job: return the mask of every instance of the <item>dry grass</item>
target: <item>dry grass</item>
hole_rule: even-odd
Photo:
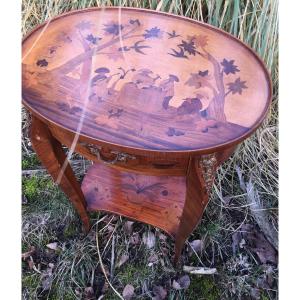
[[[134,245],[129,241],[131,235],[124,231],[125,219],[95,214],[91,216],[101,230],[96,230],[96,224],[88,237],[78,236],[79,222],[67,200],[43,172],[38,177],[24,176],[23,185],[28,201],[23,210],[23,250],[27,251],[31,246],[35,246],[36,250],[32,257],[34,264],[23,261],[23,299],[93,299],[87,287],[92,286],[96,296],[105,294],[104,299],[118,299],[112,289],[107,287],[99,264],[98,251],[100,252],[106,272],[114,287],[121,293],[125,285],[129,283],[135,287],[136,299],[151,299],[153,285],[162,285],[168,292],[168,299],[250,299],[249,295],[256,289],[260,290],[260,299],[277,299],[276,282],[271,287],[259,287],[257,282],[269,274],[268,264],[261,264],[251,249],[239,249],[239,253],[234,257],[232,249],[232,234],[238,231],[243,224],[249,223],[256,224],[257,220],[256,211],[264,211],[265,221],[277,232],[278,182],[278,37],[277,31],[278,27],[277,1],[246,0],[242,1],[196,0],[184,1],[176,0],[154,1],[104,1],[23,0],[22,9],[22,29],[23,35],[38,24],[65,11],[92,6],[116,5],[151,8],[182,15],[206,22],[221,28],[237,36],[256,50],[266,63],[272,75],[274,95],[271,110],[262,127],[251,137],[242,144],[232,158],[219,169],[210,202],[202,223],[189,239],[190,242],[198,239],[203,242],[203,252],[196,254],[188,255],[190,247],[187,245],[183,258],[183,264],[218,268],[218,275],[211,277],[200,277],[191,276],[191,285],[186,291],[177,291],[171,287],[170,281],[181,275],[182,271],[173,268],[168,258],[172,253],[172,241],[163,237],[161,232],[143,224],[135,223],[132,231],[141,238],[144,233],[149,231],[155,235],[156,243],[154,248],[149,249],[141,242]],[[39,164],[34,155],[27,134],[28,120],[24,111],[23,118],[23,169],[38,169]],[[253,210],[247,193],[241,186],[237,171],[237,166],[241,171],[244,179],[258,194],[259,209]],[[74,154],[74,170],[80,178],[82,168],[89,164]],[[125,263],[120,267],[115,266],[122,255],[129,255],[130,263]],[[58,249],[54,251],[47,249],[46,245],[54,241],[58,241]],[[51,288],[43,290],[43,283],[51,277]],[[271,274],[276,280],[277,268],[273,264]],[[101,242],[98,249],[96,245],[96,232]],[[54,265],[53,271],[49,272],[49,263]],[[153,257],[157,259],[151,264]]]

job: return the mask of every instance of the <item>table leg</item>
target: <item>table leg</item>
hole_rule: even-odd
[[[201,159],[195,157],[190,159],[186,180],[187,187],[185,203],[179,226],[175,239],[175,253],[174,262],[176,264],[180,255],[185,242],[188,237],[196,227],[201,220],[204,211],[209,199],[209,193],[212,186],[217,164],[216,156],[212,155],[210,156],[205,156]]]
[[[32,117],[30,136],[33,147],[38,157],[54,180],[69,198],[79,214],[86,232],[88,232],[90,228],[90,224],[89,217],[86,210],[86,202],[78,182],[69,163],[68,163],[60,142],[53,137],[47,125],[40,121],[39,119]],[[65,166],[65,170],[61,169]]]

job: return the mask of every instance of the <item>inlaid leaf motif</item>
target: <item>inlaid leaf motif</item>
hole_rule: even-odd
[[[187,55],[186,56],[183,48],[179,48],[179,50],[178,51],[172,48],[171,51],[172,49],[173,53],[167,53],[175,57],[182,58],[188,58]]]
[[[208,44],[208,37],[204,35],[195,35],[197,36],[193,36],[193,41],[196,47],[201,47],[203,48],[207,46]]]
[[[222,67],[223,65],[223,70],[226,75],[231,74],[235,74],[235,73],[240,71],[236,65],[234,65],[234,60],[226,60],[225,57],[221,63]]]
[[[233,82],[227,84],[230,92],[232,92],[232,94],[236,94],[237,93],[241,95],[243,90],[247,88],[246,84],[245,86],[246,81],[241,81],[239,76],[239,78],[238,78]]]
[[[173,30],[173,31],[169,33],[170,32],[166,32],[168,35],[169,36],[168,39],[177,38],[175,37],[179,37],[181,36],[174,31],[176,30]]]
[[[119,34],[124,28],[124,26],[118,23],[114,22],[109,22],[111,23],[104,24],[104,30],[106,35],[111,35],[115,36],[119,35]]]
[[[195,45],[193,41],[194,40],[186,41],[182,40],[182,43],[178,45],[180,47],[189,54],[191,55],[195,55],[196,54],[196,50]]]
[[[45,67],[48,66],[48,61],[45,59],[41,59],[36,62],[37,66],[41,67]]]
[[[86,40],[90,42],[95,45],[99,42],[98,41],[102,40],[101,39],[100,37],[97,37],[92,34],[88,34],[86,37]]]

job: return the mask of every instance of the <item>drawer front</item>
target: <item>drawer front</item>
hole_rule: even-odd
[[[144,173],[156,175],[175,175],[181,176],[186,174],[188,162],[188,158],[160,158],[158,154],[153,157],[131,154],[111,148],[93,144],[86,142],[84,138],[80,136],[75,146],[75,151],[83,156],[87,159],[97,162],[102,162],[116,168],[124,170],[131,170],[138,173]],[[60,141],[63,144],[69,148],[71,147],[74,140],[74,134],[60,128],[51,125],[50,129],[54,137]]]

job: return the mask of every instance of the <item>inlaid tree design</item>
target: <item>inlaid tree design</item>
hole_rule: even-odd
[[[224,83],[224,76],[231,74],[235,74],[240,71],[233,59],[230,60],[225,58],[220,62],[207,50],[208,42],[207,36],[201,35],[196,36],[189,36],[179,44],[177,45],[178,49],[171,49],[170,55],[179,58],[183,58],[187,59],[191,56],[195,56],[197,55],[211,63],[213,70],[213,74],[209,74],[209,70],[199,70],[198,73],[191,73],[190,77],[186,82],[187,85],[194,87],[197,89],[208,88],[212,91],[213,97],[206,111],[206,117],[222,122],[227,122],[224,110],[225,99],[230,93],[235,94],[237,93],[241,95],[243,90],[247,88],[246,81],[241,81],[240,77],[233,82],[226,84],[228,85],[227,92]]]
[[[66,32],[59,32],[47,49],[38,53],[33,65],[23,64],[24,85],[32,98],[45,98],[64,114],[80,117],[88,114],[94,127],[114,134],[115,130],[127,133],[140,139],[147,140],[151,144],[161,144],[167,147],[175,147],[180,144],[180,140],[198,140],[198,135],[206,135],[213,139],[219,136],[215,134],[221,131],[224,136],[233,136],[235,132],[244,132],[247,128],[227,120],[224,112],[225,100],[230,94],[240,96],[247,87],[246,81],[239,76],[240,69],[236,64],[234,59],[226,57],[219,60],[210,53],[208,45],[209,41],[207,36],[201,35],[183,37],[182,33],[178,30],[164,30],[154,24],[146,28],[138,19],[129,19],[121,24],[115,21],[107,21],[99,25],[87,20],[83,20],[74,25],[73,29]],[[184,62],[189,60],[193,57],[199,57],[201,66],[201,60],[209,61],[211,67],[204,67],[184,78],[178,73],[174,72],[163,75],[155,73],[151,66],[143,66],[143,61],[149,62],[149,57],[155,54],[156,45],[171,61],[179,59]],[[69,48],[73,46],[82,52],[58,66],[56,60],[56,55],[63,54],[64,47]],[[182,83],[190,87],[190,96],[181,100],[179,106],[172,105],[173,100],[179,99],[175,92]],[[127,53],[139,57],[137,66],[129,67],[124,59]],[[152,115],[162,119],[159,131],[155,122],[144,123],[143,119],[152,120]],[[205,88],[210,90],[208,107],[204,108],[203,96],[208,98],[208,94]],[[101,64],[92,62],[97,55],[105,57]],[[160,46],[169,43],[177,45],[169,49]],[[137,128],[132,128],[131,122],[136,124]],[[231,82],[227,81],[236,76]]]

